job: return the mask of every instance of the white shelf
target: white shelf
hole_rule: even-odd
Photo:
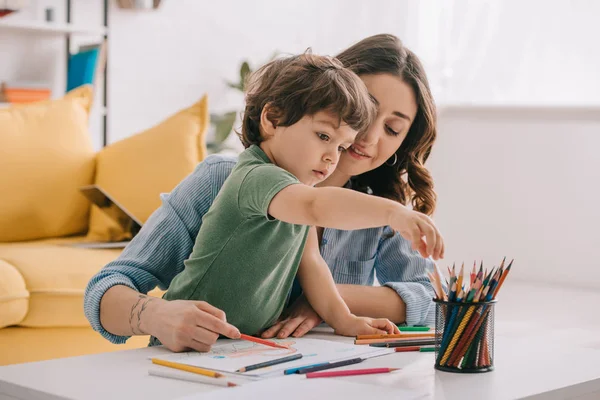
[[[106,29],[104,27],[92,28],[70,24],[55,22],[20,21],[18,20],[6,20],[0,19],[0,30],[16,30],[34,33],[40,33],[58,35],[80,34],[85,35],[102,36],[106,33]]]

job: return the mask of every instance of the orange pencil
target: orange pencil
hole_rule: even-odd
[[[262,339],[247,335],[243,334],[241,334],[241,339],[272,347],[285,349],[289,349],[289,346],[279,344],[273,341]]]
[[[443,302],[444,301],[448,301],[448,298],[442,287],[442,280],[438,265],[434,262],[434,266],[433,275],[435,277],[438,290],[441,294]]]
[[[391,339],[414,338],[431,337],[435,337],[435,332],[410,332],[412,333],[390,334],[378,334],[360,335],[356,336],[356,340],[375,339]]]
[[[503,274],[500,278],[500,280],[492,296],[492,299],[495,299],[503,283],[511,268],[514,258],[509,264]]]

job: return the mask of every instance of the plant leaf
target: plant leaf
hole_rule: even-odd
[[[232,111],[220,116],[214,119],[215,128],[215,143],[223,143],[227,138],[231,132],[236,119],[237,111]]]
[[[240,71],[240,87],[243,92],[245,89],[245,84],[247,76],[251,71],[250,67],[248,63],[249,62],[244,61],[241,66]]]

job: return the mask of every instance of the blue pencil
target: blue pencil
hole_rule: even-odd
[[[320,363],[293,368],[288,369],[284,371],[284,374],[287,375],[293,374],[298,372],[300,370],[306,368],[310,368],[314,367],[328,364],[328,362],[323,362],[325,363]]]

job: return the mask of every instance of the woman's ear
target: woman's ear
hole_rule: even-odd
[[[268,138],[273,136],[277,125],[277,113],[273,106],[268,102],[263,108],[261,112],[260,119],[260,126],[261,134],[264,138]]]

